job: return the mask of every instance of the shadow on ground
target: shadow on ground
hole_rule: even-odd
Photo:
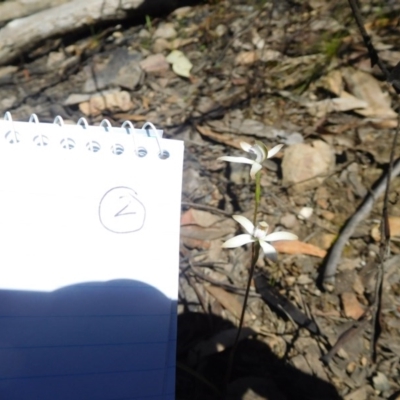
[[[208,340],[220,331],[233,328],[231,323],[216,316],[196,313],[183,313],[178,318],[178,359],[176,400],[202,400],[206,399],[249,400],[263,399],[274,400],[332,400],[341,398],[333,385],[318,378],[304,373],[289,365],[282,360],[276,357],[266,344],[256,339],[245,339],[239,344],[236,355],[231,378],[226,395],[220,394],[224,392],[223,383],[229,357],[230,349],[203,357],[196,351],[201,343]]]

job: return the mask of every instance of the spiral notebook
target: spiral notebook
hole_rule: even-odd
[[[106,119],[97,127],[89,126],[83,118],[75,125],[66,125],[58,116],[53,123],[40,123],[34,114],[28,122],[13,122],[8,112],[0,125],[0,400],[87,400],[174,399],[176,334],[176,308],[178,284],[180,202],[183,158],[183,141],[162,139],[162,132],[149,123],[137,130],[128,121],[120,128],[113,128]]]

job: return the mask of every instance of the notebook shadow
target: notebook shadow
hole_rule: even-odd
[[[176,302],[169,299],[152,286],[134,280],[114,280],[107,282],[95,282],[73,285],[51,292],[40,292],[13,290],[0,290],[0,398],[8,400],[91,400],[124,400],[145,398],[174,400],[176,331]]]
[[[333,385],[315,376],[309,375],[295,368],[277,357],[266,344],[254,338],[245,339],[239,343],[236,354],[231,377],[227,392],[224,392],[224,382],[230,353],[230,349],[218,352],[216,346],[212,350],[213,343],[211,339],[225,330],[233,328],[232,323],[212,314],[185,313],[178,316],[178,357],[177,380],[177,400],[200,400],[204,399],[213,400],[238,400],[257,399],[280,400],[340,400],[341,398]],[[208,343],[208,356],[204,356],[204,343]]]

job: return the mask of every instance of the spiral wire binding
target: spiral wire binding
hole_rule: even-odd
[[[155,134],[155,136],[159,149],[159,158],[162,159],[166,159],[170,157],[169,152],[163,149],[162,148],[160,142],[156,133],[156,129],[154,125],[150,122],[146,122],[143,126],[142,129],[146,130],[147,126],[148,126],[152,129]]]
[[[6,139],[8,139],[11,144],[17,143],[19,142],[18,133],[15,131],[13,122],[12,118],[11,113],[7,111],[4,116],[4,120],[9,122],[11,126],[11,129],[7,132],[6,133]],[[10,139],[8,138],[12,135],[14,139]]]
[[[153,131],[153,136],[156,140],[159,151],[158,157],[163,160],[170,158],[170,153],[166,150],[162,148],[157,132],[157,130],[153,123],[149,122],[146,122],[141,129],[146,131],[148,136],[150,137],[149,130]],[[120,126],[128,132],[128,134],[132,136],[135,154],[141,158],[145,157],[148,153],[146,148],[137,146],[134,133],[135,127],[130,121],[126,121]],[[7,111],[4,115],[4,120],[10,123],[10,130],[6,132],[6,137],[11,144],[17,143],[20,141],[18,136],[19,134],[15,129],[11,113]],[[38,129],[38,135],[33,138],[34,143],[40,147],[48,146],[48,138]],[[60,143],[63,148],[70,150],[75,147],[75,142],[70,138],[63,138]],[[87,144],[88,151],[95,152],[100,151],[100,143],[92,141]],[[99,128],[103,128],[107,133],[113,128],[109,120],[103,119],[100,123]],[[123,146],[119,144],[114,144],[111,149],[113,153],[118,155],[124,152]],[[76,125],[82,127],[82,129],[88,129],[90,126],[85,118],[81,117],[78,121]],[[53,122],[54,125],[58,125],[61,129],[64,125],[64,119],[60,116],[56,116]],[[31,114],[28,122],[37,125],[41,124],[36,114]]]
[[[48,143],[48,138],[42,134],[42,133],[39,129],[39,132],[37,136],[34,136],[33,140],[36,145],[40,147],[43,147],[47,145]],[[37,125],[39,124],[39,120],[36,114],[31,114],[28,123],[31,123]]]

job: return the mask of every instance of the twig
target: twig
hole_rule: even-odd
[[[358,27],[368,51],[371,62],[372,67],[377,64],[386,77],[388,77],[389,73],[384,65],[381,61],[372,43],[371,39],[366,30],[359,10],[355,0],[348,0],[354,17]]]
[[[190,207],[195,208],[201,210],[208,211],[216,214],[220,214],[228,217],[232,217],[232,214],[223,210],[221,210],[215,207],[205,205],[189,202],[181,202],[182,207]]]
[[[378,271],[375,289],[374,306],[374,311],[372,320],[371,347],[371,359],[376,363],[377,349],[377,343],[382,330],[381,323],[382,292],[384,272],[384,264],[387,258],[390,254],[390,229],[388,213],[389,196],[390,188],[390,183],[393,172],[393,166],[395,149],[397,144],[400,128],[400,113],[398,113],[398,118],[396,132],[393,140],[393,144],[391,149],[389,166],[387,174],[388,177],[386,187],[382,213],[381,230],[380,255],[380,262],[378,267]]]
[[[336,269],[343,247],[349,238],[358,222],[370,212],[375,198],[385,191],[382,213],[381,230],[380,255],[380,262],[378,266],[378,271],[375,289],[375,295],[373,305],[371,309],[372,313],[371,356],[372,361],[376,363],[376,349],[381,330],[381,315],[382,295],[384,272],[384,263],[390,252],[390,230],[388,212],[390,185],[391,180],[400,173],[400,157],[394,163],[395,150],[399,134],[400,126],[400,113],[398,110],[398,118],[396,132],[394,136],[391,150],[388,171],[374,189],[372,195],[368,195],[360,207],[350,220],[348,220],[338,239],[327,256],[324,271],[324,281],[334,281],[334,276]],[[380,68],[386,79],[393,87],[398,95],[400,93],[400,82],[399,78],[400,70],[400,62],[390,73],[379,57],[365,28],[356,0],[348,0],[354,17],[369,53],[372,67],[376,64]],[[333,349],[326,355],[326,362],[331,358],[331,351],[333,355],[336,344]],[[357,333],[360,327],[357,327],[353,332]],[[338,343],[342,338],[340,336]],[[349,335],[352,336],[351,330]]]
[[[350,219],[348,219],[341,231],[335,243],[334,243],[326,257],[323,269],[323,282],[333,284],[335,280],[335,273],[344,247],[352,235],[357,225],[368,216],[372,209],[375,200],[381,196],[385,191],[388,180],[388,173],[385,173],[379,180],[376,185],[364,199],[364,200],[360,206]],[[391,179],[400,174],[400,157],[394,162],[391,174]]]

